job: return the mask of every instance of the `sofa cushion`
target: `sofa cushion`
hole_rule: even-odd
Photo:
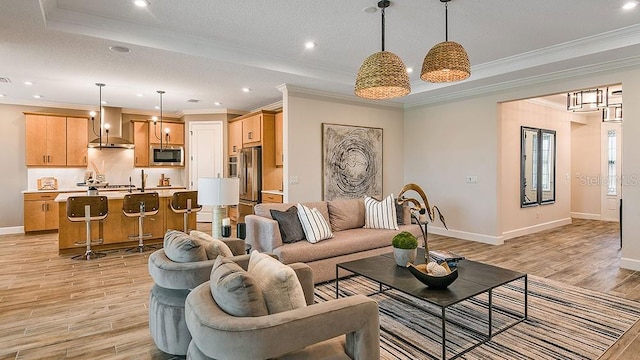
[[[273,209],[280,211],[285,211],[291,207],[297,205],[294,203],[261,203],[254,206],[254,214],[258,216],[267,217],[265,218],[273,219],[270,214],[270,210]],[[327,202],[323,201],[317,202],[307,202],[301,203],[310,208],[317,208],[328,223],[330,220],[328,209]]]
[[[222,310],[231,315],[241,317],[251,317],[268,315],[268,310],[262,292],[253,276],[240,267],[238,264],[227,258],[219,256],[214,263],[211,273],[210,286],[211,293],[215,301]]]
[[[305,234],[298,216],[298,211],[296,206],[292,206],[284,212],[274,209],[270,209],[271,217],[278,222],[279,229],[283,243],[291,243],[305,239]]]
[[[365,228],[374,229],[385,229],[398,230],[395,202],[392,194],[380,201],[370,197],[366,197],[364,201],[365,209]]]
[[[164,248],[166,256],[172,261],[181,263],[202,261],[209,260],[202,242],[189,236],[189,235],[177,230],[169,230],[165,233],[164,240]]]
[[[259,289],[260,289],[264,298],[269,314],[273,314],[307,306],[302,287],[294,270],[290,267],[284,264],[268,255],[254,250],[251,254],[248,267],[248,273],[253,276]]]
[[[363,228],[365,221],[365,216],[364,199],[342,199],[340,200],[334,200],[327,203],[329,212],[329,216],[331,227],[333,231],[339,231],[356,228]]]
[[[298,216],[305,234],[305,238],[311,243],[316,243],[333,237],[329,224],[317,208],[310,208],[301,204],[297,204]]]
[[[201,242],[204,248],[208,259],[212,260],[216,259],[218,255],[225,257],[229,257],[234,256],[229,246],[222,241],[214,238],[210,235],[206,233],[200,231],[194,230],[190,230],[189,236]]]
[[[274,249],[273,253],[277,255],[281,262],[288,264],[296,262],[303,262],[307,263],[319,260],[380,248],[389,247],[389,252],[391,252],[391,242],[393,237],[401,231],[408,231],[420,239],[422,236],[419,225],[402,225],[399,230],[387,230],[358,228],[334,233],[334,237],[315,244],[311,244],[307,242],[300,242],[289,244]]]

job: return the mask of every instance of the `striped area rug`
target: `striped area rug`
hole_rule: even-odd
[[[529,275],[528,287],[529,291],[528,320],[517,325],[495,336],[488,342],[463,355],[461,359],[596,359],[640,318],[640,303],[566,285],[550,280]],[[389,290],[382,294],[371,295],[379,304],[380,313],[381,359],[441,359],[441,320],[436,314],[440,314],[440,309],[422,301],[393,290]],[[478,331],[486,333],[488,325],[487,312],[488,295],[484,294],[448,308],[447,317],[452,323],[447,322],[447,358],[478,341],[479,336],[455,324],[460,323]],[[494,305],[493,321],[494,329],[504,327],[513,322],[523,312],[523,281],[518,281],[494,290],[492,301]],[[372,294],[378,290],[378,284],[357,275],[340,281],[341,297],[355,294]],[[316,301],[320,302],[335,299],[335,283],[330,282],[315,286]]]

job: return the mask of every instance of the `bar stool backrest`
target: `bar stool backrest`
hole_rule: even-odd
[[[197,212],[202,209],[202,205],[197,205],[197,199],[198,191],[178,191],[173,194],[170,204],[171,209],[176,213],[193,212]],[[191,200],[189,209],[188,200]]]
[[[154,215],[158,213],[159,207],[159,196],[157,192],[153,192],[151,193],[146,193],[126,194],[123,199],[123,211],[126,216],[134,217],[142,215]],[[141,210],[140,204],[144,201],[144,214]]]
[[[67,217],[69,221],[81,222],[86,220],[85,215],[85,206],[90,205],[90,220],[102,220],[106,218],[108,214],[108,201],[106,196],[72,196],[68,198],[66,203]]]

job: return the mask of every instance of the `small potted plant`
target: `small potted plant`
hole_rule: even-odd
[[[407,231],[403,231],[394,236],[392,243],[394,254],[395,259],[398,266],[405,267],[408,263],[412,263],[416,260],[418,243],[417,239],[414,235]]]

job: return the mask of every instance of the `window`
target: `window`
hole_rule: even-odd
[[[616,151],[617,145],[616,130],[609,130],[608,133],[608,178],[608,188],[607,195],[617,195],[617,184],[616,161]]]

